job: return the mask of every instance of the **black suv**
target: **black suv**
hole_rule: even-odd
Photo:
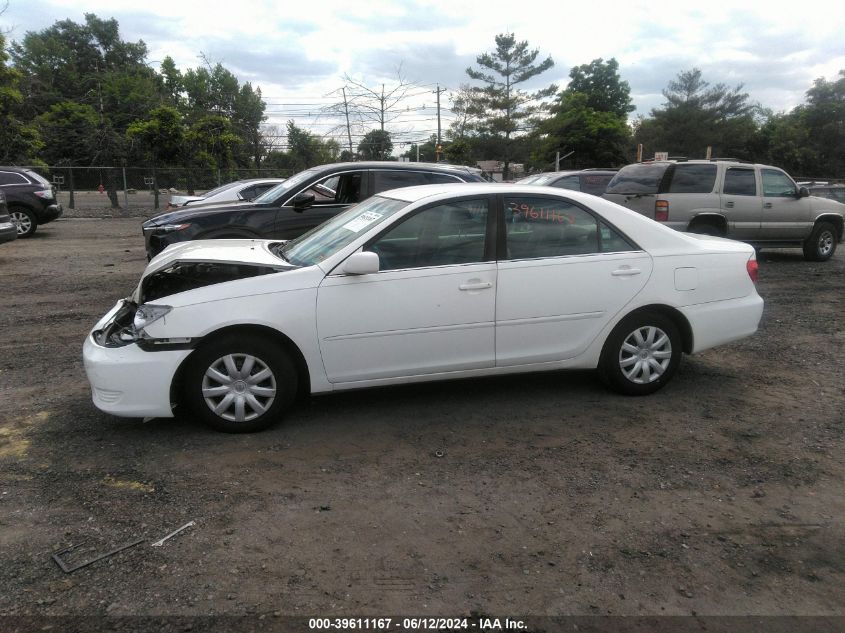
[[[62,215],[63,209],[56,199],[54,190],[50,182],[35,172],[28,169],[15,167],[0,167],[0,187],[6,196],[6,202],[12,221],[16,226],[18,237],[25,238],[34,234],[38,226],[53,221]]]
[[[199,239],[245,238],[292,239],[315,227],[348,207],[383,191],[417,185],[465,182],[484,182],[480,170],[467,167],[437,164],[380,161],[329,164],[312,168],[294,175],[250,202],[234,203],[192,209],[188,207],[151,218],[143,224],[147,255],[152,258],[172,243]]]

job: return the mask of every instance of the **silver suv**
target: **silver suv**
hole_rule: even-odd
[[[726,237],[751,243],[758,247],[801,247],[807,260],[822,261],[829,259],[842,239],[845,222],[845,205],[834,200],[811,196],[805,187],[798,187],[790,176],[777,167],[726,160],[691,160],[687,161],[658,161],[633,164],[622,168],[610,182],[603,197],[663,223],[677,230]]]

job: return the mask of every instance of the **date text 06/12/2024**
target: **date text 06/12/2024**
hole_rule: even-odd
[[[457,629],[485,631],[502,630],[525,630],[525,623],[521,620],[513,620],[509,618],[497,618],[487,617],[465,618],[418,617],[417,618],[370,617],[366,618],[309,618],[309,630],[394,630],[403,631],[426,630],[453,630]]]

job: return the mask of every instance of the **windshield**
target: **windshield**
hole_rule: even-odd
[[[296,239],[286,243],[279,253],[284,259],[297,266],[311,266],[319,263],[354,241],[361,234],[380,224],[409,204],[408,202],[375,196],[341,213]]]
[[[228,190],[240,184],[240,181],[234,181],[205,192],[202,196],[206,198],[210,197]]]
[[[621,169],[613,178],[607,186],[606,193],[611,194],[656,194],[663,176],[668,167],[668,163],[642,163],[627,166]]]
[[[298,173],[275,186],[253,200],[253,202],[260,204],[265,203],[273,203],[280,199],[283,195],[318,173],[317,169],[310,169]]]

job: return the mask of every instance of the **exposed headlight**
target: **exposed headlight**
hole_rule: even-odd
[[[133,320],[133,325],[136,332],[140,334],[143,329],[163,317],[172,310],[171,306],[148,304],[144,304],[138,307]]]

